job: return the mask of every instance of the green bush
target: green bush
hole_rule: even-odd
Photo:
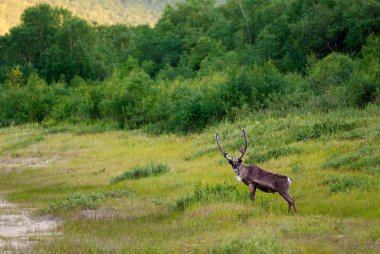
[[[122,174],[118,176],[113,177],[110,182],[111,184],[130,179],[136,179],[143,178],[151,176],[155,176],[160,175],[166,173],[170,171],[170,169],[167,165],[163,164],[156,164],[152,163],[147,165],[134,167],[132,170],[127,171]]]
[[[27,83],[25,87],[25,101],[23,102],[25,109],[24,109],[27,115],[30,122],[42,122],[48,115],[51,109],[53,103],[53,99],[50,87],[48,87],[47,83],[41,78],[36,74],[32,73],[29,77]]]
[[[314,92],[318,95],[322,94],[327,91],[330,86],[341,86],[350,80],[351,75],[357,67],[355,62],[348,56],[337,53],[332,53],[327,56],[321,60],[315,63],[309,70],[309,74],[308,79],[310,87]]]
[[[362,58],[360,61],[360,70],[359,70],[353,74],[353,77],[350,82],[350,92],[349,96],[352,100],[355,106],[363,107],[371,102],[380,102],[380,53],[379,55],[380,47],[380,37],[378,36],[370,35],[367,39],[366,43],[361,50]]]
[[[13,124],[19,124],[23,123],[28,122],[28,117],[29,113],[25,110],[25,106],[23,102],[26,100],[26,95],[24,89],[17,88],[7,85],[0,86],[0,126],[7,126]]]
[[[151,121],[150,115],[152,100],[153,98],[152,81],[147,74],[140,70],[130,71],[127,76],[122,76],[121,72],[116,72],[110,79],[105,82],[104,86],[104,95],[100,99],[99,106],[100,116],[104,119],[113,120],[118,122],[121,128],[137,128]]]

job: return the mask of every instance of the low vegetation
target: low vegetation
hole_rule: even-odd
[[[366,180],[361,177],[351,176],[344,176],[340,177],[332,176],[325,182],[329,187],[331,192],[348,192],[352,189],[354,188],[365,187],[371,187],[370,182],[371,181]]]
[[[99,191],[101,192],[83,193],[75,193],[64,199],[60,201],[50,202],[47,208],[40,210],[40,212],[45,214],[52,213],[56,214],[63,211],[68,211],[76,209],[94,209],[98,207],[102,201],[104,201],[109,198],[121,197],[125,196],[130,195],[130,191]]]
[[[352,153],[347,154],[335,155],[331,156],[328,160],[323,163],[323,167],[326,168],[344,169],[353,170],[365,171],[372,172],[376,172],[380,170],[380,157],[379,155],[380,151],[378,146],[370,145],[370,146],[366,145],[357,149]]]
[[[321,113],[295,113],[284,116],[273,114],[251,115],[234,122],[225,121],[196,134],[178,136],[170,134],[156,136],[140,131],[115,130],[102,132],[95,132],[80,125],[68,125],[59,131],[54,127],[35,125],[14,126],[0,129],[1,167],[6,168],[12,166],[12,170],[0,171],[0,191],[6,199],[24,206],[36,208],[45,216],[53,216],[63,220],[63,225],[56,229],[61,233],[41,240],[28,253],[118,253],[157,252],[262,253],[313,253],[317,252],[340,253],[379,253],[380,232],[379,163],[375,162],[378,155],[380,118],[378,105],[370,105],[363,109],[346,109]],[[298,215],[288,215],[286,202],[279,196],[257,191],[254,205],[250,201],[248,188],[236,180],[231,168],[217,149],[214,138],[215,131],[219,131],[224,149],[237,153],[242,144],[241,131],[242,127],[246,129],[249,146],[246,154],[252,162],[264,155],[265,159],[258,164],[266,169],[290,176],[294,181],[289,191],[297,202]],[[350,127],[339,127],[339,131],[333,131],[329,128],[320,128],[318,137],[299,140],[293,134],[300,130],[300,126],[319,126],[327,122],[332,126],[349,123]],[[41,140],[8,149],[12,144],[40,136]],[[158,168],[171,169],[155,177],[152,172]],[[125,173],[128,178],[111,184],[110,179],[122,178]],[[24,163],[32,158],[34,165]],[[139,176],[148,176],[135,179],[132,172]],[[353,137],[352,133],[364,133]]]
[[[110,182],[115,183],[129,179],[136,179],[163,174],[169,172],[170,170],[168,166],[163,164],[156,164],[152,163],[147,165],[134,167],[132,170],[124,172],[124,173],[118,176],[113,177]]]
[[[182,211],[187,207],[193,203],[202,203],[206,204],[213,201],[222,202],[235,202],[237,201],[244,202],[248,200],[247,197],[248,197],[247,193],[243,193],[237,189],[235,185],[222,184],[218,184],[214,186],[205,185],[205,186],[200,185],[196,185],[192,193],[190,193],[183,197],[178,198],[175,202],[175,209]]]

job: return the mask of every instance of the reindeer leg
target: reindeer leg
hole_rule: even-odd
[[[298,213],[295,203],[294,199],[292,197],[293,205],[292,203],[294,211],[296,214]],[[290,195],[289,194],[289,196],[290,196]]]
[[[292,205],[295,212],[296,213],[297,213],[297,209],[296,208],[294,199],[286,192],[287,193],[280,193],[281,196],[287,201],[288,205],[288,213],[290,213],[291,209]]]
[[[254,184],[249,184],[250,192],[250,198],[253,202],[255,197],[256,188]]]

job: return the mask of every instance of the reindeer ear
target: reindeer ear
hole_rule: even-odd
[[[238,162],[240,165],[242,163],[242,159],[239,159]]]
[[[228,160],[229,164],[232,165],[233,165],[233,161],[232,160]]]

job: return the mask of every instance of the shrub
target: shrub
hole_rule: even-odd
[[[375,102],[379,103],[380,97],[380,83],[379,79],[380,71],[379,69],[380,65],[380,56],[379,52],[380,46],[380,37],[378,36],[370,35],[367,40],[366,44],[362,47],[361,53],[363,57],[360,63],[360,70],[354,73],[352,78],[350,82],[350,93],[349,95],[355,106],[363,107],[371,102]]]
[[[47,83],[36,74],[32,73],[29,77],[27,83],[25,87],[25,101],[23,102],[25,111],[28,116],[28,120],[32,122],[40,122],[44,120],[48,115],[52,107],[53,101],[51,90],[48,86]]]
[[[0,126],[5,126],[9,125],[14,124],[24,123],[28,121],[28,113],[25,109],[24,101],[26,100],[26,94],[24,89],[20,89],[10,86],[6,85],[2,86],[0,84]]]
[[[310,87],[315,93],[319,95],[324,93],[331,86],[340,86],[344,84],[349,80],[352,74],[356,67],[355,62],[348,56],[337,53],[332,53],[327,56],[321,60],[317,62],[310,68],[309,73],[309,81]]]
[[[152,109],[151,104],[153,92],[152,87],[152,81],[148,75],[141,71],[132,71],[125,77],[120,77],[121,73],[115,73],[108,81],[104,82],[105,91],[104,95],[98,105],[101,116],[105,119],[111,119],[119,123],[120,127],[137,128],[150,121],[150,112]]]
[[[151,176],[154,176],[166,173],[170,171],[170,169],[167,165],[163,164],[156,164],[152,163],[147,165],[134,167],[132,170],[124,172],[124,173],[118,176],[113,177],[110,182],[111,182],[111,184],[130,179],[136,179],[143,178]]]

